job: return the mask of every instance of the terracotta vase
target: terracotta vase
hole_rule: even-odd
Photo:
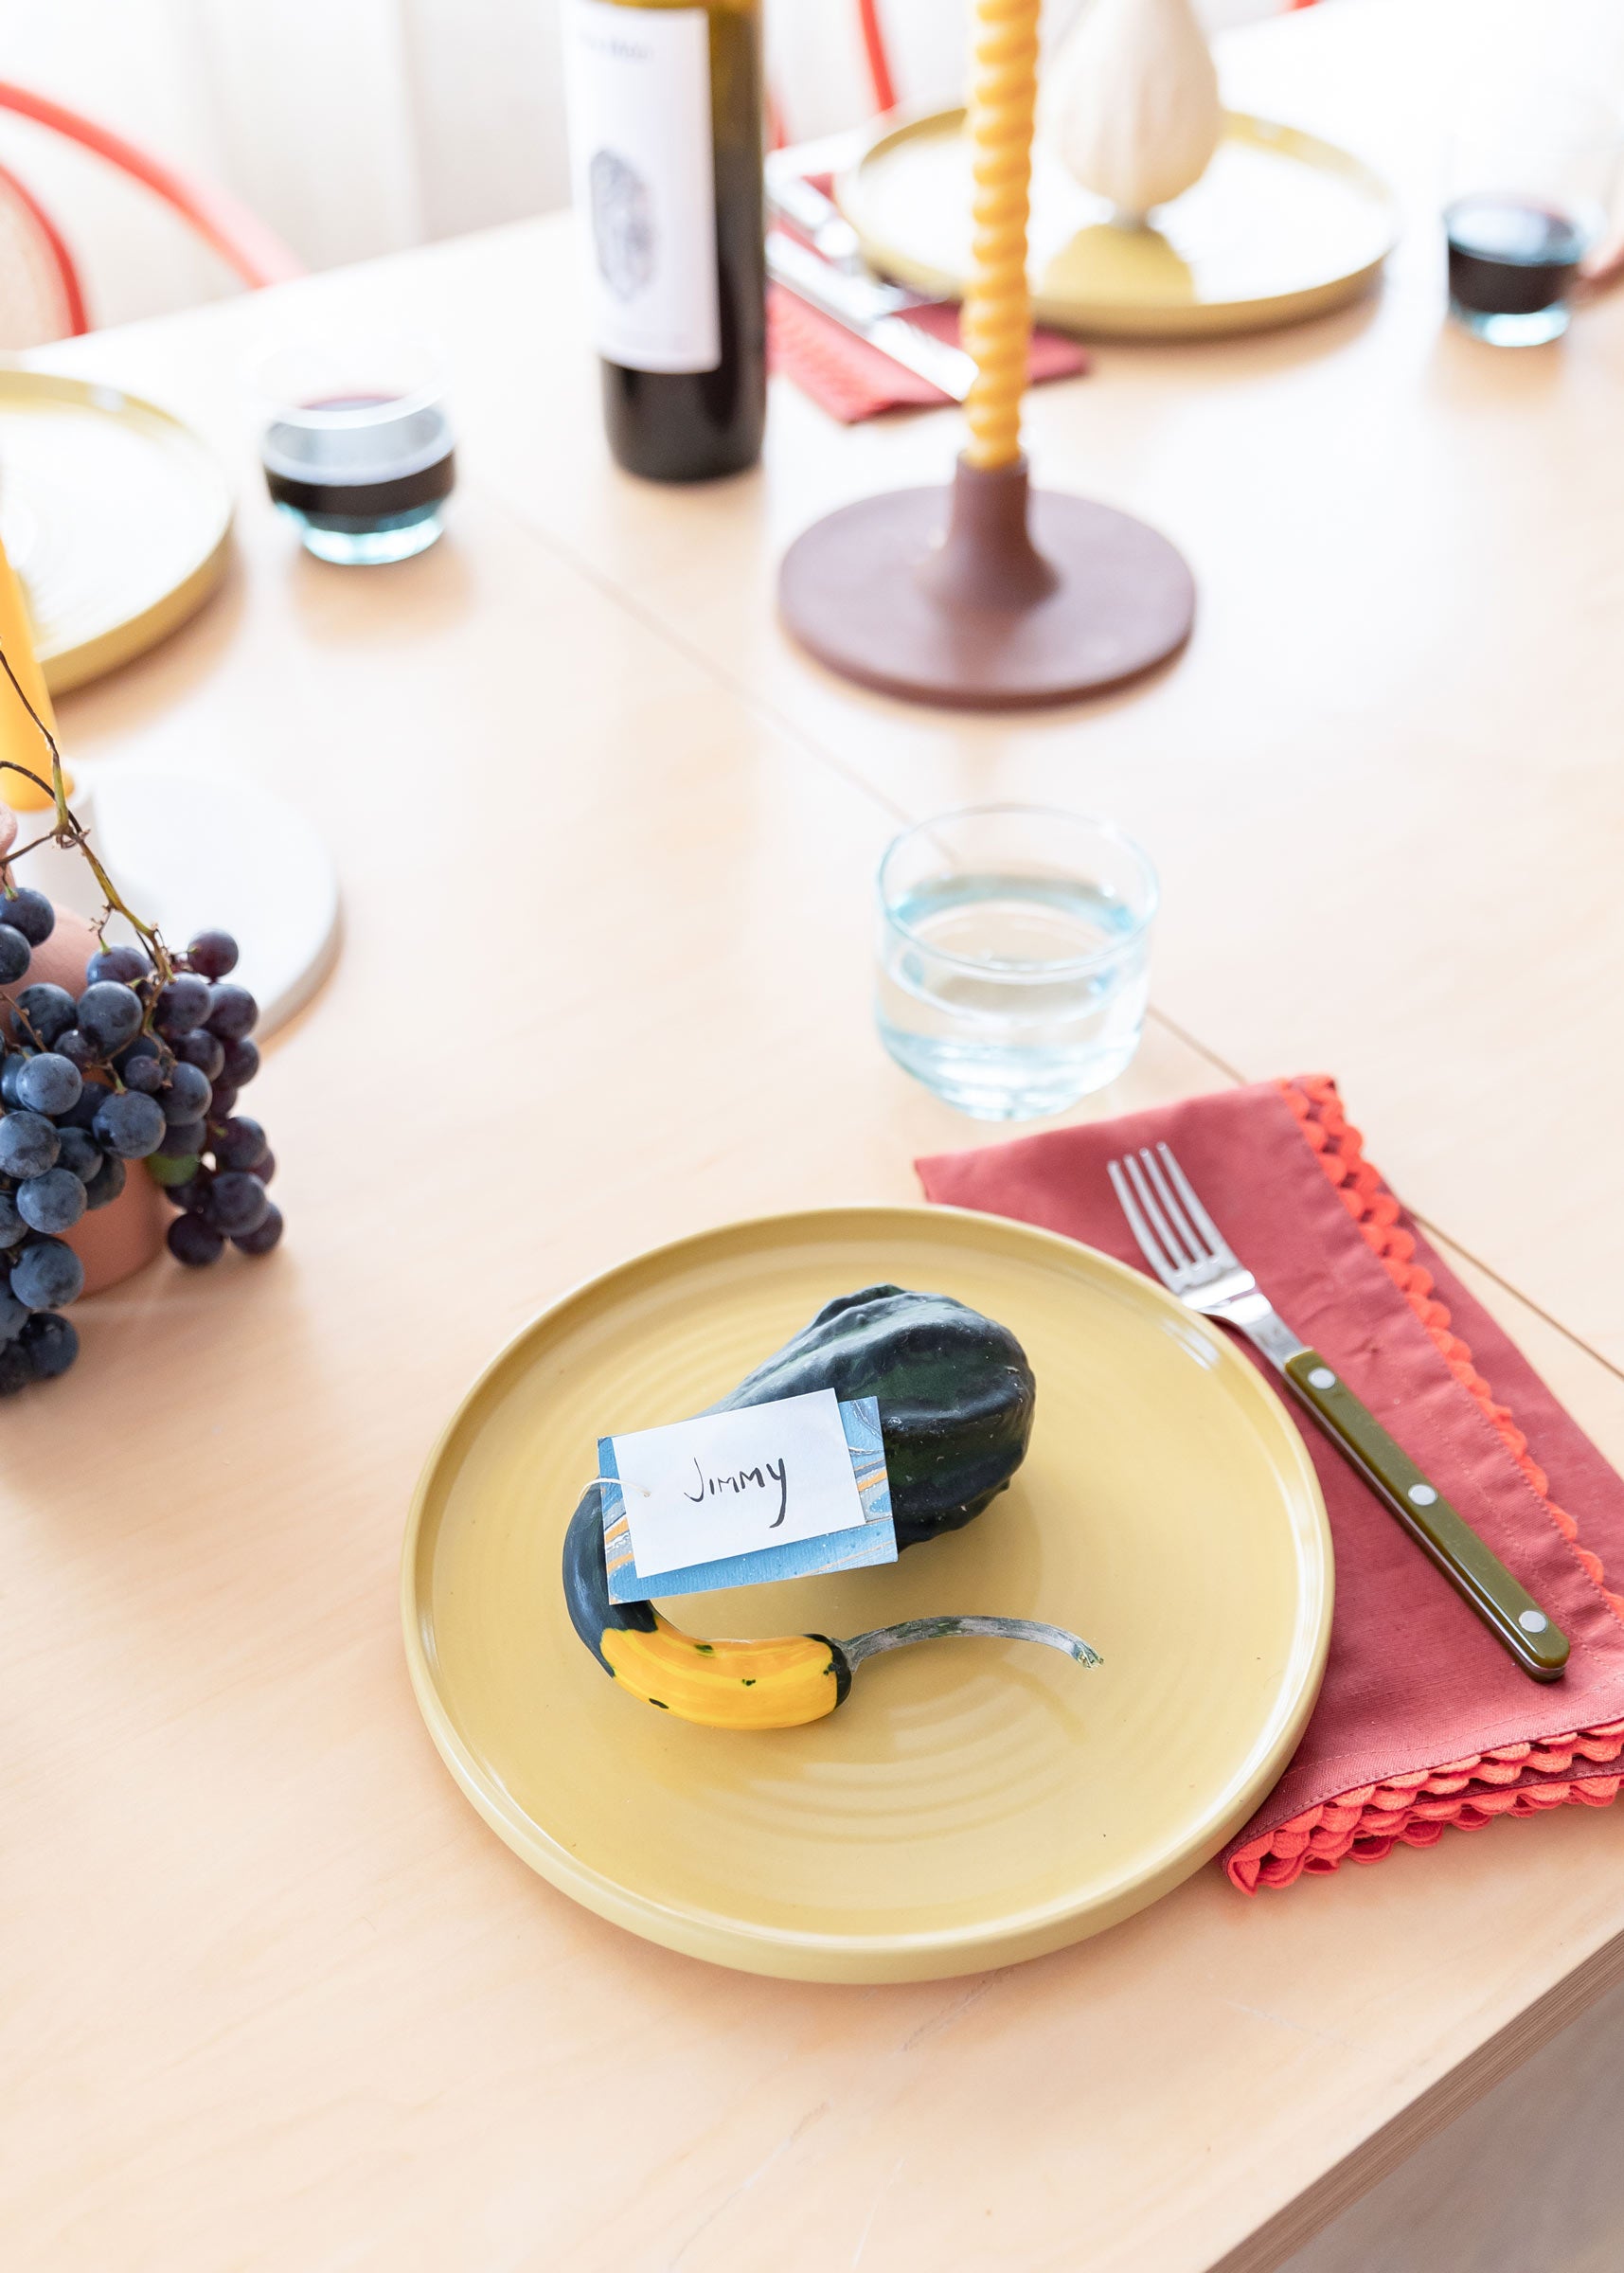
[[[101,1209],[87,1212],[65,1238],[84,1265],[86,1297],[123,1280],[152,1260],[162,1247],[171,1211],[162,1192],[140,1162],[132,1162],[121,1197]],[[88,962],[99,944],[93,925],[83,917],[59,906],[52,937],[35,948],[23,984],[48,983],[59,985],[77,996],[85,987]],[[0,860],[16,835],[16,816],[0,807]]]

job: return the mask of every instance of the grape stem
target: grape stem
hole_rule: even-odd
[[[4,649],[0,645],[0,666],[45,744],[52,761],[50,781],[15,761],[0,759],[0,770],[15,771],[51,797],[54,813],[52,828],[9,856],[3,864],[9,886],[11,863],[48,842],[79,850],[86,860],[103,895],[107,911],[98,933],[112,914],[121,915],[134,928],[152,960],[162,986],[173,975],[173,963],[156,928],[144,922],[124,902],[92,847],[87,832],[67,805],[63,770],[57,740],[27,694]]]

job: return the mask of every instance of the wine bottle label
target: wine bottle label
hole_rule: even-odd
[[[595,301],[597,345],[603,357],[623,367],[663,373],[713,370],[721,364],[708,23],[705,9],[621,6],[611,0],[567,0],[563,16],[574,201],[586,233]]]

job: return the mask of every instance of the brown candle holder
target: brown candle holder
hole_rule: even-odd
[[[1194,605],[1193,576],[1174,546],[1146,524],[1106,506],[1056,492],[1029,490],[1026,459],[981,469],[960,458],[952,486],[890,492],[846,507],[814,525],[791,546],[780,572],[779,601],[785,626],[814,657],[844,677],[901,699],[961,708],[1017,709],[1073,702],[1140,675],[1177,651],[1189,635]]]
[[[950,488],[903,491],[862,501],[827,516],[794,543],[780,569],[779,606],[786,628],[816,658],[844,677],[907,701],[995,711],[1062,705],[1118,685],[1148,671],[1182,647],[1193,622],[1194,583],[1184,559],[1161,534],[1116,510],[1055,492],[1030,491],[1019,436],[1031,331],[1026,235],[1036,93],[1039,0],[976,0],[974,52],[969,110],[974,184],[973,264],[963,308],[962,337],[978,368],[964,407],[972,438]]]

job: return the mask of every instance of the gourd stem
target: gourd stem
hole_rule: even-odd
[[[1087,1668],[1103,1663],[1099,1654],[1079,1636],[1054,1625],[1027,1620],[981,1616],[950,1616],[912,1620],[865,1633],[838,1644],[849,1667],[854,1668],[869,1656],[918,1642],[955,1638],[980,1638],[1023,1640],[1055,1648]]]

